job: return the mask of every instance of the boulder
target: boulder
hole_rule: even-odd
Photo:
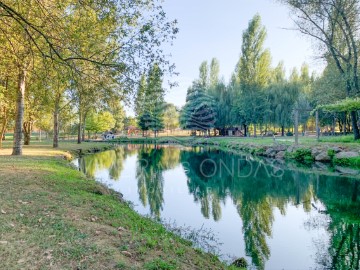
[[[278,159],[284,159],[285,157],[285,151],[280,151],[276,154],[275,158]]]
[[[348,152],[341,152],[337,153],[335,157],[338,159],[351,158],[360,156],[359,155],[359,153],[350,151]]]
[[[276,152],[282,151],[286,151],[287,147],[288,146],[284,145],[279,144],[281,145],[276,145],[274,148],[274,150],[278,151]]]
[[[265,153],[264,155],[268,157],[274,157],[276,155],[276,151],[272,148],[268,148]]]
[[[315,156],[315,161],[324,162],[330,162],[331,160],[331,159],[328,154],[327,152],[323,151],[319,153]]]
[[[323,171],[328,171],[328,169],[329,169],[327,165],[321,162],[315,162],[313,167],[316,169],[325,170]]]
[[[339,147],[335,146],[331,147],[330,146],[329,150],[333,150],[336,154],[342,151],[343,150]]]
[[[287,152],[291,153],[296,151],[298,149],[302,147],[296,145],[292,145],[287,148]]]
[[[359,175],[360,173],[360,171],[354,169],[348,168],[337,166],[335,168],[337,172],[342,173],[340,174],[353,175]]]
[[[312,148],[311,151],[312,156],[315,157],[322,153],[324,150],[319,148]]]

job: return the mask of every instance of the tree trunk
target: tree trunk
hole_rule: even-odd
[[[2,142],[5,136],[5,133],[8,121],[6,112],[3,119],[1,130],[0,128],[0,148],[2,148]],[[7,111],[5,110],[4,110],[5,112]]]
[[[78,136],[77,143],[80,144],[81,144],[82,127],[82,118],[81,109],[79,109],[79,119],[78,132]]]
[[[284,137],[285,135],[285,131],[284,126],[281,126],[281,133],[282,135],[280,136]]]
[[[246,124],[242,125],[244,126],[244,137],[247,137],[247,125]]]
[[[254,137],[258,137],[256,135],[256,124],[254,124]]]
[[[58,148],[59,144],[59,121],[60,99],[56,97],[54,110],[53,117],[53,148]]]
[[[14,142],[12,155],[22,155],[22,130],[24,115],[24,108],[25,106],[24,101],[25,97],[26,75],[26,70],[22,67],[19,72],[18,85],[17,93],[16,110],[15,122],[14,135]]]
[[[29,121],[25,121],[23,124],[24,143],[24,145],[30,145],[31,136],[32,128],[32,124],[31,120]]]
[[[82,135],[82,142],[86,141],[85,140],[85,123],[87,115],[87,112],[83,112],[82,115],[81,127]]]
[[[5,134],[8,122],[8,111],[6,106],[4,106],[3,109],[3,120],[1,125],[0,134],[0,148],[2,148],[2,143],[4,139],[5,141]],[[5,83],[5,92],[8,93],[8,78],[7,76]]]
[[[352,127],[354,135],[354,139],[356,140],[360,139],[360,135],[359,130],[357,123],[357,118],[356,111],[351,111],[351,119]]]
[[[0,134],[0,148],[2,148],[2,143],[5,138],[5,132],[7,127],[8,119],[7,109],[5,107],[3,113],[4,111],[3,120],[1,125]]]
[[[82,134],[81,139],[83,143],[85,140],[85,125],[83,124],[84,122],[83,120],[81,127]]]

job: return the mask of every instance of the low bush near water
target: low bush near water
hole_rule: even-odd
[[[301,163],[309,164],[315,161],[311,153],[311,150],[309,149],[297,149],[293,154],[293,158],[297,161]]]

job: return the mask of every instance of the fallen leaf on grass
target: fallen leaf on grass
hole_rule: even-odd
[[[93,215],[90,219],[90,221],[94,222],[98,220],[98,217],[94,216]]]
[[[9,241],[0,241],[0,244],[4,245],[9,243],[7,242]]]
[[[2,209],[1,210],[2,215],[3,214],[7,214],[7,212]]]
[[[130,252],[126,251],[122,251],[122,254],[126,255],[124,256],[132,257],[132,254]]]

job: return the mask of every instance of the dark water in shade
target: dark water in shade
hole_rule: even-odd
[[[222,245],[218,246],[220,254],[235,257],[245,257],[252,265],[252,269],[360,269],[360,180],[343,177],[330,176],[301,171],[295,168],[289,169],[290,165],[268,164],[261,160],[257,161],[245,156],[231,154],[205,148],[188,148],[175,146],[123,145],[116,149],[84,157],[73,162],[84,172],[123,194],[125,199],[132,202],[136,211],[143,215],[150,215],[155,218],[174,221],[179,225],[185,225],[196,229],[203,228],[212,230]]]

